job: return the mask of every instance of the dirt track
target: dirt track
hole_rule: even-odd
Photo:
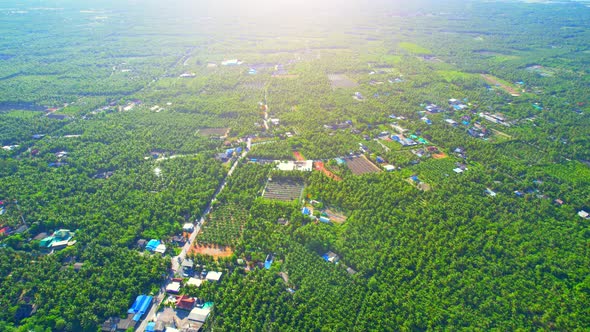
[[[508,93],[514,96],[520,96],[520,93],[515,89],[514,88],[504,84],[501,82],[496,78],[490,75],[485,74],[481,74],[481,75],[487,82],[491,84],[498,85],[504,90]]]

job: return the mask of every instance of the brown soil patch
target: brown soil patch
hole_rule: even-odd
[[[315,162],[315,169],[322,172],[327,176],[332,179],[336,181],[342,181],[342,178],[339,177],[328,170],[325,167],[323,162]]]
[[[216,245],[203,245],[195,244],[195,246],[191,246],[189,253],[192,254],[199,254],[204,255],[211,256],[215,258],[224,258],[229,257],[233,254],[233,250],[229,247]]]
[[[448,157],[448,155],[446,153],[442,152],[438,154],[434,154],[431,156],[435,159],[443,159]]]
[[[305,161],[304,157],[300,152],[296,151],[294,151],[293,154],[296,160],[299,161]]]
[[[331,222],[336,223],[343,223],[345,220],[346,222],[347,217],[341,213],[336,212],[331,210],[332,209],[326,209],[324,212],[327,214]]]

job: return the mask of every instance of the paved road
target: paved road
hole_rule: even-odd
[[[247,143],[248,149],[244,150],[240,156],[235,161],[222,182],[215,192],[200,219],[196,220],[195,230],[191,234],[188,241],[183,247],[179,255],[172,257],[171,261],[172,265],[172,270],[166,282],[166,285],[179,269],[181,264],[184,260],[191,246],[205,221],[206,216],[211,212],[211,205],[216,199],[219,193],[225,188],[228,179],[234,172],[240,160],[246,156],[251,145],[251,140],[249,137]],[[144,319],[139,326],[136,331],[141,332],[145,331],[148,322],[153,321],[161,302],[167,297],[165,290],[165,285],[163,285],[155,298],[150,310],[146,315]]]

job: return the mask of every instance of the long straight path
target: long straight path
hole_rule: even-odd
[[[172,257],[171,262],[172,272],[167,279],[166,284],[170,282],[173,275],[177,272],[180,267],[181,262],[183,262],[187,255],[201,228],[205,221],[206,217],[211,211],[212,204],[216,199],[219,194],[225,187],[229,178],[238,166],[240,160],[247,156],[249,148],[244,150],[240,156],[235,161],[218,188],[215,192],[202,215],[199,219],[195,220],[196,224],[194,230],[191,234],[188,241],[183,247],[179,255]],[[148,322],[153,321],[160,305],[166,296],[165,286],[161,286],[159,293],[154,297],[154,302],[151,307],[150,311],[146,314],[145,318],[138,327],[136,331],[141,332],[145,331]],[[247,147],[251,147],[251,139],[248,137]]]

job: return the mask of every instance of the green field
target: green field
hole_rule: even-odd
[[[408,52],[416,54],[421,54],[428,55],[432,54],[432,51],[419,45],[409,42],[402,42],[398,44],[398,47]]]

